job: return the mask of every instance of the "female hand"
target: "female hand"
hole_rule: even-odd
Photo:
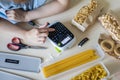
[[[47,28],[48,23],[45,23],[44,25],[37,27],[39,28],[34,28],[26,32],[25,37],[25,39],[21,41],[25,44],[30,45],[38,45],[36,46],[40,45],[39,46],[46,41],[46,39],[50,31],[51,32],[55,30],[56,29],[51,28]]]
[[[19,22],[25,22],[29,21],[26,16],[27,15],[27,11],[24,11],[20,9],[15,9],[13,10],[8,10],[7,9],[6,14],[8,18],[8,19],[13,20]]]

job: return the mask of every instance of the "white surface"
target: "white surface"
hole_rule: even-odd
[[[106,32],[105,31],[101,24],[97,21],[96,22],[96,23],[87,29],[84,33],[77,29],[76,27],[72,26],[71,25],[71,21],[73,17],[83,5],[85,5],[91,0],[71,0],[71,4],[70,8],[66,11],[60,14],[47,18],[40,20],[40,23],[43,23],[47,21],[49,22],[60,21],[65,25],[66,25],[67,28],[72,31],[76,38],[76,42],[75,45],[71,48],[67,50],[62,52],[60,56],[59,53],[56,52],[54,48],[48,40],[45,44],[45,46],[48,46],[48,49],[44,50],[36,50],[28,49],[24,50],[24,49],[17,52],[14,52],[7,49],[6,45],[11,41],[12,35],[8,36],[5,36],[7,33],[3,35],[4,34],[0,34],[0,42],[1,46],[0,47],[0,51],[4,51],[11,52],[19,54],[34,56],[38,57],[42,57],[44,62],[45,62],[50,59],[51,59],[51,55],[50,57],[51,53],[53,57],[57,57],[57,56],[61,58],[69,56],[72,54],[80,52],[84,50],[90,49],[93,46],[97,45],[97,41],[99,37],[100,33]],[[110,72],[110,74],[112,74],[120,70],[119,65],[120,67],[120,62],[112,57],[111,57],[106,54],[106,55],[103,61],[106,66]],[[34,79],[35,80],[44,80],[41,74],[42,73],[36,73],[21,71],[6,69],[0,68],[0,69],[17,74]],[[105,5],[105,9],[103,10],[111,9],[120,16],[120,0],[103,0]],[[54,80],[67,80],[73,76],[84,70],[84,68],[83,67],[78,70],[71,73],[73,74],[71,74],[67,73],[66,75],[62,75],[62,77],[58,77],[57,79],[51,79]],[[84,45],[81,48],[79,47],[78,46],[79,41],[81,41],[85,36],[89,37],[90,40]]]
[[[1,71],[0,72],[0,79],[3,80],[8,80],[6,79],[13,80],[31,80],[20,76],[14,75],[13,74]]]

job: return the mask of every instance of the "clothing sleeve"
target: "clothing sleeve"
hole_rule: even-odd
[[[39,7],[40,7],[45,4],[46,0],[29,0],[28,2],[21,6],[22,7],[23,5],[23,9],[26,10],[33,10]]]
[[[14,2],[13,0],[0,0],[0,17],[5,19],[13,23],[14,24],[18,23],[17,22],[12,20],[9,20],[6,15],[5,11],[7,10],[18,9],[22,9],[26,11],[34,10],[35,9],[43,5],[44,3],[45,5],[46,0],[28,0],[27,2],[23,3],[19,3],[19,4]]]
[[[0,7],[1,7],[5,10],[18,9],[20,8],[27,11],[35,9],[43,5],[44,3],[45,5],[46,0],[28,0],[27,2],[23,3],[16,3],[12,0],[0,0]]]

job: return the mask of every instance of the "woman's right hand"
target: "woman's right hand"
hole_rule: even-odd
[[[29,45],[39,46],[44,43],[45,43],[47,37],[50,31],[51,32],[56,30],[52,28],[49,28],[47,27],[48,23],[45,23],[44,25],[37,27],[39,28],[34,28],[26,32],[24,36],[26,37],[22,40],[22,43]]]

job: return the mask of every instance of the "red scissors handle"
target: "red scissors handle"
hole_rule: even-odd
[[[12,39],[12,43],[9,43],[7,46],[10,50],[17,51],[21,49],[26,47],[26,45],[21,43],[21,42],[20,38],[15,37]]]

